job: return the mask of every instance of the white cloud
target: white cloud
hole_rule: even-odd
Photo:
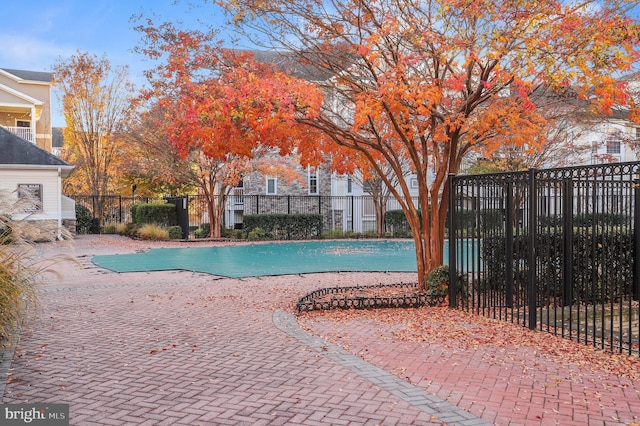
[[[9,35],[0,33],[0,39],[3,40],[3,46],[0,50],[0,67],[7,68],[22,69],[34,71],[51,71],[52,68],[58,57],[67,57],[75,52],[75,49],[58,45],[54,42],[40,39],[28,36],[17,35]]]

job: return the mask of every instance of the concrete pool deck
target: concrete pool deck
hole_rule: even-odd
[[[71,425],[183,424],[187,425],[254,424],[355,425],[408,425],[555,424],[624,425],[633,423],[640,414],[640,381],[581,366],[550,364],[542,352],[522,352],[517,360],[509,357],[497,367],[486,360],[487,351],[460,350],[453,335],[447,346],[425,347],[424,343],[395,341],[388,325],[356,319],[349,323],[309,317],[297,322],[294,313],[296,299],[317,288],[340,285],[390,283],[415,279],[412,273],[333,273],[236,279],[182,271],[115,273],[97,267],[89,261],[96,255],[139,252],[162,244],[127,240],[116,236],[79,236],[73,247],[47,247],[44,253],[69,252],[79,263],[63,262],[54,265],[63,278],[47,280],[44,286],[38,319],[19,342],[4,375],[3,403],[69,403]],[[340,339],[348,339],[349,350],[342,349]],[[531,366],[523,375],[523,365]]]

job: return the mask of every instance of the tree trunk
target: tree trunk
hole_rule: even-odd
[[[385,224],[386,202],[383,198],[376,201],[376,231],[379,236],[383,236],[385,233]]]

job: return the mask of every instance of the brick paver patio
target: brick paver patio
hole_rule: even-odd
[[[478,353],[428,347],[378,338],[386,332],[363,320],[357,330],[333,321],[305,321],[301,328],[292,314],[297,298],[318,287],[364,283],[408,281],[410,274],[316,274],[292,277],[229,279],[184,271],[116,274],[97,268],[90,263],[91,255],[125,252],[116,237],[80,237],[73,251],[80,264],[61,263],[55,267],[64,274],[63,280],[49,280],[44,287],[38,320],[30,332],[24,334],[12,357],[5,354],[2,403],[40,402],[69,403],[71,425],[185,424],[190,425],[246,424],[399,425],[441,424],[458,425],[505,424],[631,424],[640,414],[640,382],[621,378],[582,376],[582,381],[572,383],[572,401],[566,401],[563,387],[540,389],[534,376],[514,375],[518,370],[506,365],[488,369]],[[317,335],[352,337],[349,352]],[[537,366],[547,376],[563,374],[561,367]],[[351,353],[366,353],[366,360]]]

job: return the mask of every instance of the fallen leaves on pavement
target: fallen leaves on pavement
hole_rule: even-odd
[[[530,330],[520,325],[443,307],[424,307],[415,309],[397,309],[316,311],[298,316],[299,321],[304,328],[313,330],[318,325],[317,321],[330,321],[334,327],[321,327],[327,338],[348,346],[350,338],[362,335],[364,329],[377,334],[378,339],[392,339],[399,342],[421,342],[440,346],[454,351],[469,350],[482,350],[488,353],[503,353],[507,350],[526,348],[538,357],[547,357],[557,362],[588,369],[595,373],[607,373],[630,379],[640,379],[640,359],[636,356],[609,352],[542,331]]]

